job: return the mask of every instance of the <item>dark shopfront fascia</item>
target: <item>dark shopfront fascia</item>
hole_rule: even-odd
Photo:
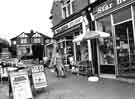
[[[110,33],[110,37],[106,38],[99,38],[98,41],[98,64],[99,64],[98,68],[100,77],[112,78],[116,78],[118,76],[135,76],[135,1],[133,0],[109,0],[94,8],[93,13],[95,17],[96,21],[95,20],[96,26],[96,30],[104,31],[105,32]]]

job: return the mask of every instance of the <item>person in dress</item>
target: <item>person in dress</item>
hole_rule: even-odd
[[[56,68],[57,76],[60,77],[65,77],[65,70],[63,62],[63,57],[62,59],[61,51],[57,49],[55,58],[56,66],[55,64]]]

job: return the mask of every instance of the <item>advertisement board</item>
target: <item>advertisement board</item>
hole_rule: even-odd
[[[10,72],[10,79],[13,95],[13,99],[33,99],[31,90],[30,83],[27,72],[23,71],[18,71],[20,72]]]
[[[44,88],[48,86],[47,83],[47,81],[46,76],[44,72],[35,72],[37,73],[33,73],[32,75],[34,86],[35,89],[42,88]]]

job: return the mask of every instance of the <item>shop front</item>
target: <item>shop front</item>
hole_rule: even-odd
[[[93,13],[95,17],[96,29],[101,31],[106,32],[110,34],[110,36],[106,38],[98,38],[98,43],[97,41],[98,49],[98,70],[100,77],[111,78],[115,78],[118,76],[131,76],[135,75],[135,1],[133,0],[107,0],[107,1],[97,6],[93,9]]]
[[[65,66],[70,66],[68,65],[72,63],[72,59],[73,60],[75,64],[81,62],[79,61],[87,60],[89,59],[88,48],[88,43],[87,41],[77,42],[73,42],[74,39],[85,31],[85,27],[83,19],[83,16],[80,16],[70,21],[58,28],[54,29],[55,33],[55,36],[54,37],[57,41],[58,47],[61,51],[64,58],[64,62]]]

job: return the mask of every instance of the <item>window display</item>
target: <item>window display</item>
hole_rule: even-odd
[[[85,61],[88,60],[88,45],[87,40],[85,40],[81,42],[81,61]]]
[[[58,46],[58,47],[61,51],[63,56],[62,56],[64,60],[65,61],[63,61],[65,65],[69,64],[69,57],[73,57],[74,56],[73,53],[73,44],[71,40],[66,40],[64,41],[59,43]]]
[[[100,57],[100,64],[106,65],[107,64],[114,64],[114,53],[113,40],[112,33],[111,20],[110,16],[105,16],[107,17],[102,18],[97,21],[97,30],[105,32],[110,33],[110,37],[104,38],[99,38],[99,46],[100,54],[99,52],[100,56],[99,59]]]
[[[133,33],[132,22],[130,21],[126,22],[125,22],[121,24],[115,26],[116,36],[116,43],[117,55],[118,63],[119,73],[126,72],[128,72],[133,69],[135,61],[135,53],[134,55],[135,51]]]

